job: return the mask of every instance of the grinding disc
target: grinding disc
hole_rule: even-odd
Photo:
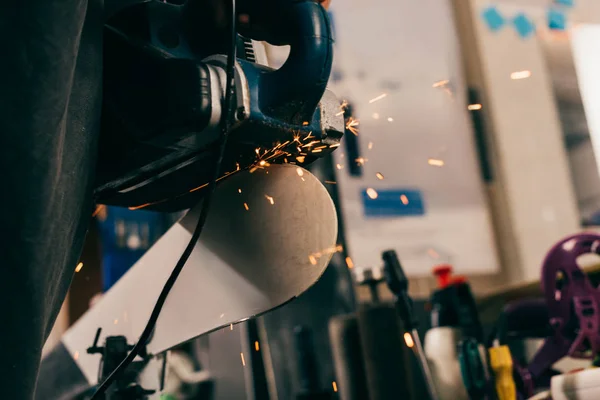
[[[319,279],[336,249],[337,221],[334,204],[320,181],[307,171],[293,165],[275,165],[263,170],[237,173],[220,184],[216,189],[207,222],[201,237],[165,303],[152,337],[147,347],[149,353],[158,354],[200,335],[263,313],[282,305],[303,293]],[[93,341],[97,328],[103,328],[98,344],[103,345],[106,336],[125,335],[131,345],[137,341],[148,319],[161,289],[191,237],[202,205],[198,205],[168,231],[103,297],[100,301],[65,333],[62,342],[90,383],[96,383],[100,356],[85,353]]]

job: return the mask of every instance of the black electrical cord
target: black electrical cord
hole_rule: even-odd
[[[231,125],[232,107],[232,102],[235,79],[234,73],[237,45],[236,14],[236,7],[235,0],[231,0],[231,16],[230,27],[231,41],[227,57],[226,76],[226,90],[223,111],[220,122],[221,130],[220,142],[217,159],[215,165],[213,177],[208,186],[197,225],[188,244],[166,282],[156,302],[149,319],[138,341],[131,351],[97,389],[90,400],[99,400],[111,385],[133,361],[138,354],[143,350],[153,331],[165,301],[193,250],[199,238],[205,224],[217,181],[221,174],[221,168]]]

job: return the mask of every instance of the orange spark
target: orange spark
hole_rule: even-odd
[[[404,339],[407,346],[407,347],[411,348],[414,346],[414,342],[412,337],[410,333],[408,332],[407,331],[404,335]]]
[[[481,110],[482,109],[482,105],[480,104],[469,104],[467,108],[468,108],[469,111]]]
[[[384,178],[383,173],[382,175],[379,171],[378,173],[377,171],[376,176],[379,180],[383,180]]]
[[[337,384],[334,380],[332,383],[333,390],[334,392],[338,392],[338,389]]]
[[[512,80],[517,80],[529,78],[531,75],[531,71],[527,70],[522,70],[524,71],[518,71],[511,73],[510,77],[511,77]]]
[[[244,203],[244,207],[248,212],[249,208],[249,207],[247,203]]]
[[[243,353],[240,353],[241,359],[243,366],[247,366],[246,365]]]
[[[81,268],[82,270],[84,264],[82,263],[84,262],[79,262],[77,266],[76,267],[75,271],[76,273],[81,271]]]
[[[338,163],[337,165],[336,163],[336,167],[339,171],[340,170],[344,167],[342,165]]]
[[[373,142],[369,142],[368,144],[368,148],[370,151],[373,147]]]
[[[431,249],[427,249],[429,250],[427,251],[430,257],[435,259],[439,258],[439,254],[433,249],[429,248]]]
[[[97,205],[93,214],[92,213],[92,217],[95,217],[107,206],[103,205]]]
[[[259,342],[257,341],[255,341],[255,351],[257,351],[257,353],[260,349]]]
[[[410,202],[409,201],[406,195],[404,195],[404,194],[400,196],[400,199],[403,204],[406,205]]]
[[[346,123],[346,128],[356,136],[358,136],[358,131],[357,126],[359,126],[359,120],[356,119],[352,117],[349,117]]]
[[[387,95],[388,94],[384,93],[380,95],[370,100],[369,99],[369,104],[371,104],[380,100],[381,100],[387,96]]]
[[[376,190],[372,188],[368,188],[366,191],[367,194],[369,198],[373,199],[377,199],[378,195],[377,191]]]
[[[352,260],[348,255],[345,260],[348,268],[351,269],[355,266],[354,265]]]
[[[274,205],[274,198],[265,194],[265,198],[269,201],[271,205]]]
[[[428,158],[428,164],[434,166],[441,167],[445,164],[443,160],[430,158],[429,160]]]

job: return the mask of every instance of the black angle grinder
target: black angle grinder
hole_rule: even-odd
[[[215,150],[219,141],[219,130],[226,84],[227,36],[215,15],[217,0],[157,1],[125,1],[117,8],[108,0],[106,9],[115,11],[107,16],[104,35],[104,94],[99,156],[95,194],[97,203],[165,211],[174,211],[188,208],[200,200],[211,176]],[[234,120],[223,162],[222,177],[244,169],[261,168],[273,163],[291,163],[305,165],[331,152],[338,146],[344,130],[344,119],[340,101],[325,88],[331,71],[333,41],[327,11],[315,1],[247,0],[237,4],[239,25],[237,62],[235,68]],[[264,43],[258,41],[267,41],[276,45],[290,45],[290,57],[277,71],[267,66]]]

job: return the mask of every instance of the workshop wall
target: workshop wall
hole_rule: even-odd
[[[468,91],[463,76],[461,54],[450,1],[428,0],[409,2],[386,0],[375,6],[361,1],[346,1],[331,5],[336,32],[336,54],[332,90],[347,99],[352,108],[352,118],[358,119],[356,137],[346,137],[346,143],[335,153],[342,210],[344,214],[348,247],[355,268],[379,266],[381,250],[396,249],[411,277],[429,277],[432,265],[451,262],[459,273],[492,274],[499,270],[490,215],[483,187],[484,174],[477,155],[475,134],[470,121]],[[356,154],[347,146],[350,140],[357,142]],[[352,172],[353,164],[360,164],[360,173]]]
[[[486,137],[488,141],[490,162],[495,172],[496,179],[487,185],[489,198],[493,206],[495,223],[502,263],[510,283],[539,278],[540,263],[548,249],[558,238],[580,230],[579,215],[569,169],[561,126],[546,61],[537,35],[515,27],[514,18],[526,15],[514,8],[497,6],[497,11],[502,17],[502,24],[494,28],[493,19],[484,17],[493,3],[477,0],[468,1],[454,0],[463,49],[469,49],[465,62],[468,85],[482,92],[482,114],[486,122]]]

